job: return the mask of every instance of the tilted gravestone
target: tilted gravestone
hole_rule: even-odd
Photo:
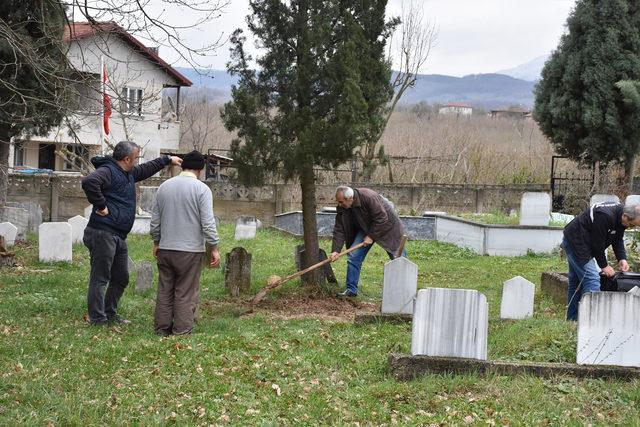
[[[70,224],[66,222],[47,222],[40,225],[39,230],[39,260],[42,262],[50,262],[61,261],[72,262],[72,228]]]
[[[466,358],[482,360],[487,360],[488,308],[486,297],[482,294],[475,290],[435,288],[427,288],[418,291],[416,299],[412,321],[412,355],[421,355]]]
[[[134,272],[136,269],[136,265],[132,258],[129,255],[128,258],[127,263],[128,271],[129,273]]]
[[[521,276],[517,276],[504,282],[503,287],[500,311],[500,318],[505,319],[521,319],[533,316],[534,303],[535,285]]]
[[[155,202],[155,198],[157,193],[158,187],[142,186],[139,189],[139,199],[138,208],[144,212],[151,213]]]
[[[526,192],[522,195],[520,207],[520,216],[519,225],[548,226],[551,212],[551,198],[549,194],[544,192]]]
[[[626,292],[592,292],[583,295],[579,304],[578,327],[577,364],[594,365],[612,365],[632,367],[640,367],[640,333],[640,315],[640,298]]]
[[[615,195],[611,194],[594,194],[590,199],[590,206],[592,206],[599,203],[608,202],[612,202],[619,203],[620,201],[619,197]]]
[[[236,247],[231,250],[231,252],[226,254],[225,271],[225,287],[231,296],[238,296],[242,293],[247,293],[250,291],[251,281],[251,263],[252,255],[243,248],[241,247]]]
[[[66,221],[71,225],[72,229],[72,242],[75,244],[83,242],[83,237],[85,229],[88,223],[88,220],[82,216],[77,215]]]
[[[237,240],[253,239],[256,235],[259,222],[256,218],[252,217],[241,216],[236,219],[236,225],[234,238]]]
[[[413,314],[414,300],[417,290],[418,266],[404,257],[400,257],[386,263],[384,267],[383,290],[381,312],[385,314]]]
[[[320,284],[324,285],[326,280],[330,283],[338,283],[332,268],[331,263],[327,263],[320,268],[319,275]],[[294,258],[297,272],[309,267],[304,261],[304,243],[296,246],[294,254]],[[319,249],[319,262],[327,259],[327,254],[323,249]],[[301,277],[301,282],[306,283],[309,276],[306,274]]]
[[[15,239],[17,241],[25,241],[29,226],[29,210],[18,207],[5,206],[0,208],[0,222],[9,222],[17,228],[17,233]]]
[[[154,272],[152,263],[147,261],[142,261],[141,263],[140,261],[136,267],[137,276],[136,274],[136,291],[141,292],[145,291],[153,287]]]
[[[0,235],[4,236],[5,240],[5,245],[8,247],[14,245],[16,238],[18,230],[12,223],[8,222],[2,222],[0,225]]]
[[[38,201],[30,201],[26,202],[7,202],[6,204],[7,206],[25,209],[28,213],[27,225],[27,231],[33,233],[38,233],[39,225],[43,222],[42,217],[43,211],[41,206]]]

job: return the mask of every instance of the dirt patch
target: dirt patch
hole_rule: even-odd
[[[380,312],[379,304],[347,298],[339,298],[332,296],[313,296],[294,295],[284,296],[270,300],[263,300],[253,308],[249,301],[203,301],[202,305],[214,313],[226,312],[238,316],[246,316],[263,315],[284,320],[310,318],[334,321],[353,321],[356,314]]]

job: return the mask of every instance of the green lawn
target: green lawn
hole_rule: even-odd
[[[132,281],[121,302],[121,314],[135,323],[121,328],[93,328],[85,323],[88,253],[82,246],[75,247],[73,265],[37,263],[37,243],[32,241],[15,249],[23,269],[0,269],[0,425],[128,425],[133,424],[234,425],[393,425],[467,424],[476,425],[639,425],[640,381],[579,380],[567,377],[541,379],[531,376],[431,375],[409,382],[396,382],[387,371],[387,355],[391,352],[410,352],[411,324],[376,324],[356,326],[349,322],[307,318],[285,319],[264,308],[248,316],[239,316],[246,304],[225,296],[222,270],[208,270],[202,275],[201,318],[192,336],[156,338],[151,327],[155,293],[136,294]],[[529,256],[512,258],[479,256],[453,246],[434,242],[408,242],[409,257],[420,266],[419,285],[478,289],[488,297],[490,312],[489,359],[574,362],[576,342],[576,326],[563,321],[564,309],[537,292],[534,318],[522,321],[502,321],[498,318],[502,281],[519,274],[539,285],[541,271],[565,269],[558,257]],[[252,293],[257,292],[271,273],[283,276],[293,271],[293,249],[299,241],[267,229],[260,229],[256,240],[241,242],[253,255]],[[384,252],[375,247],[363,268],[361,304],[380,301]],[[143,235],[129,238],[131,256],[136,260],[151,260],[151,241]],[[272,302],[293,295],[302,298],[305,291],[292,282],[268,297]],[[232,225],[221,225],[222,254],[234,247]],[[345,261],[335,263],[339,280],[344,280]],[[322,241],[323,248],[329,249],[329,241]]]

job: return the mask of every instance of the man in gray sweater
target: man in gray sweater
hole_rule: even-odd
[[[162,336],[188,334],[193,330],[195,312],[199,297],[199,282],[205,250],[205,241],[212,245],[210,266],[216,268],[221,263],[217,244],[219,240],[216,227],[211,190],[197,178],[206,163],[203,155],[195,150],[184,156],[181,174],[164,182],[158,189],[152,213],[150,233],[154,243],[153,253],[156,258],[159,272],[158,288],[154,320],[155,333]]]

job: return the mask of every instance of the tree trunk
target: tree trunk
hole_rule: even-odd
[[[635,172],[635,154],[629,154],[625,159],[625,172],[626,186],[627,194],[633,194],[633,180]]]
[[[7,200],[8,178],[9,150],[10,146],[9,143],[4,141],[0,137],[0,207],[4,206]]]
[[[319,249],[316,214],[316,187],[315,178],[312,166],[304,172],[300,178],[300,182],[302,193],[303,231],[305,249],[304,253],[305,261],[305,265],[313,265],[319,261]],[[308,284],[318,284],[318,270],[314,270],[305,276]]]

